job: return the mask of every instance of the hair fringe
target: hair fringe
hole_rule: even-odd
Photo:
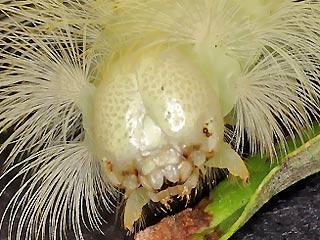
[[[25,162],[28,164],[21,168],[12,180],[1,190],[0,197],[10,185],[21,177],[32,172],[32,175],[22,184],[20,188],[11,199],[1,219],[0,228],[8,213],[10,217],[9,224],[9,232],[8,239],[12,239],[13,226],[17,220],[18,226],[16,239],[22,239],[22,234],[25,230],[25,239],[45,239],[45,236],[50,236],[50,239],[61,239],[66,232],[68,226],[75,232],[76,239],[82,239],[82,234],[81,225],[85,223],[87,228],[100,230],[100,225],[104,220],[100,215],[98,206],[102,206],[105,209],[112,211],[113,204],[112,199],[117,197],[117,192],[114,188],[107,184],[101,176],[99,162],[93,158],[84,144],[80,143],[70,143],[46,148],[34,154],[27,158],[22,162],[7,170],[1,178],[18,168]],[[89,225],[84,222],[82,209],[86,209],[88,216]],[[46,224],[49,219],[50,225],[49,230]],[[18,219],[17,214],[21,214]],[[33,172],[36,167],[37,171]]]
[[[16,239],[22,239],[22,233],[26,233],[26,239],[33,238],[44,239],[48,234],[50,239],[63,238],[68,226],[72,229],[77,239],[83,239],[81,225],[99,230],[103,219],[99,212],[100,206],[109,210],[120,193],[104,179],[98,162],[91,154],[86,143],[86,136],[81,109],[81,93],[94,79],[97,67],[122,49],[155,47],[160,45],[181,46],[200,46],[208,38],[210,44],[223,44],[229,54],[241,63],[242,75],[235,84],[237,92],[236,104],[229,117],[235,120],[235,128],[226,130],[227,141],[234,142],[237,150],[241,152],[248,139],[251,154],[259,152],[275,158],[275,141],[286,150],[286,131],[293,139],[296,135],[302,139],[307,130],[311,128],[313,119],[319,120],[320,92],[319,80],[320,72],[320,0],[294,1],[270,1],[270,14],[260,16],[256,13],[242,18],[240,12],[246,10],[241,0],[126,0],[122,1],[90,0],[65,1],[45,0],[20,1],[0,0],[0,134],[10,132],[9,136],[0,147],[0,154],[12,147],[6,160],[5,171],[0,180],[18,170],[18,174],[0,191],[0,198],[13,182],[23,179],[21,186],[10,201],[1,219],[0,231],[5,219],[9,216],[8,240],[14,237],[14,225],[18,224]],[[214,179],[215,172],[211,171],[202,177],[204,182]],[[84,210],[88,213],[88,223],[83,218]],[[143,217],[138,227],[144,222]]]
[[[0,1],[0,12],[3,18],[0,25],[0,133],[9,132],[9,137],[0,146],[0,154],[11,147],[0,180],[12,173],[18,171],[14,178],[1,190],[0,198],[12,183],[22,179],[21,187],[11,199],[1,218],[0,230],[5,218],[9,216],[8,239],[22,239],[25,232],[25,239],[63,238],[68,227],[72,229],[76,239],[83,239],[81,225],[101,232],[100,227],[104,220],[99,213],[99,206],[112,212],[113,200],[120,194],[104,178],[98,161],[94,159],[85,143],[85,133],[80,105],[81,91],[91,82],[97,61],[97,55],[87,47],[94,43],[99,26],[94,23],[93,15],[87,17],[93,9],[80,1],[64,1],[64,3],[55,1]],[[88,224],[84,219],[84,209],[88,217]],[[84,22],[79,23],[79,16]],[[19,227],[14,230],[15,223]]]

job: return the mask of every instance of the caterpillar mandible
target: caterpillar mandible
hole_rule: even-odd
[[[319,119],[320,2],[316,0],[297,1],[209,0],[179,0],[169,1],[147,0],[108,1],[98,0],[76,1],[57,1],[45,0],[19,1],[1,0],[0,5],[1,18],[0,27],[0,133],[13,129],[0,148],[1,153],[11,147],[1,179],[17,169],[18,173],[4,188],[0,194],[19,178],[23,178],[21,188],[12,198],[1,219],[0,227],[8,214],[10,218],[8,239],[12,239],[14,221],[18,221],[17,240],[25,230],[27,239],[45,239],[47,231],[52,239],[63,238],[65,229],[70,225],[77,239],[83,239],[81,227],[83,207],[87,210],[91,228],[98,229],[102,222],[97,205],[102,204],[109,209],[120,188],[125,196],[124,225],[129,231],[141,216],[143,207],[152,201],[168,206],[174,197],[187,198],[216,168],[226,168],[230,174],[248,181],[249,175],[241,156],[244,141],[249,141],[250,153],[260,152],[275,159],[275,143],[279,143],[284,152],[286,147],[286,134],[302,136],[312,124],[312,119]],[[14,220],[20,209],[21,218]],[[226,130],[226,124],[234,126]]]

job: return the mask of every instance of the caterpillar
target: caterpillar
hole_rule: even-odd
[[[21,239],[24,232],[26,239],[45,239],[48,234],[50,239],[63,239],[66,228],[71,227],[77,240],[82,239],[83,207],[88,215],[90,228],[99,230],[103,218],[99,212],[100,204],[111,211],[122,190],[125,201],[123,224],[130,231],[142,215],[143,207],[154,201],[168,207],[174,197],[187,198],[205,181],[212,181],[216,169],[227,169],[229,173],[247,182],[251,179],[241,156],[248,141],[250,154],[267,154],[272,161],[276,159],[276,143],[285,152],[287,135],[300,138],[312,127],[312,120],[319,120],[320,18],[320,2],[316,0],[297,1],[231,0],[176,0],[172,1],[144,0],[109,1],[105,0],[65,1],[41,0],[20,1],[0,0],[0,133],[9,135],[0,147],[0,153],[8,152],[0,181],[15,172],[14,177],[6,183],[0,195],[13,183],[22,179],[21,187],[11,199],[1,218],[0,230],[7,215],[10,219],[7,239]],[[17,220],[18,227],[15,233],[13,226]]]

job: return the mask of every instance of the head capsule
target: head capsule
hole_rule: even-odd
[[[189,196],[192,190],[198,186],[200,173],[205,174],[207,168],[206,164],[220,149],[223,144],[224,130],[223,115],[220,108],[220,102],[209,82],[192,61],[177,50],[167,49],[128,55],[119,59],[102,71],[101,80],[97,85],[93,98],[93,107],[90,118],[90,139],[94,154],[101,162],[104,171],[109,181],[119,188],[124,189],[127,202],[124,219],[126,228],[130,228],[140,215],[142,207],[151,200],[165,204],[175,196],[183,197]],[[126,209],[141,209],[134,214]]]

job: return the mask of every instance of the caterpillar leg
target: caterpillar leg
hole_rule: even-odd
[[[124,211],[124,225],[128,230],[132,231],[133,229],[133,225],[140,217],[141,219],[142,212],[142,208],[149,203],[150,199],[149,195],[148,194],[148,190],[142,187],[140,188],[135,189],[131,192],[126,194],[126,198],[127,198]]]
[[[215,156],[208,160],[205,165],[209,167],[220,168],[226,168],[231,174],[235,176],[239,176],[244,182],[248,182],[249,178],[249,173],[244,162],[236,151],[232,149],[230,145],[226,143],[223,143],[221,147]]]

